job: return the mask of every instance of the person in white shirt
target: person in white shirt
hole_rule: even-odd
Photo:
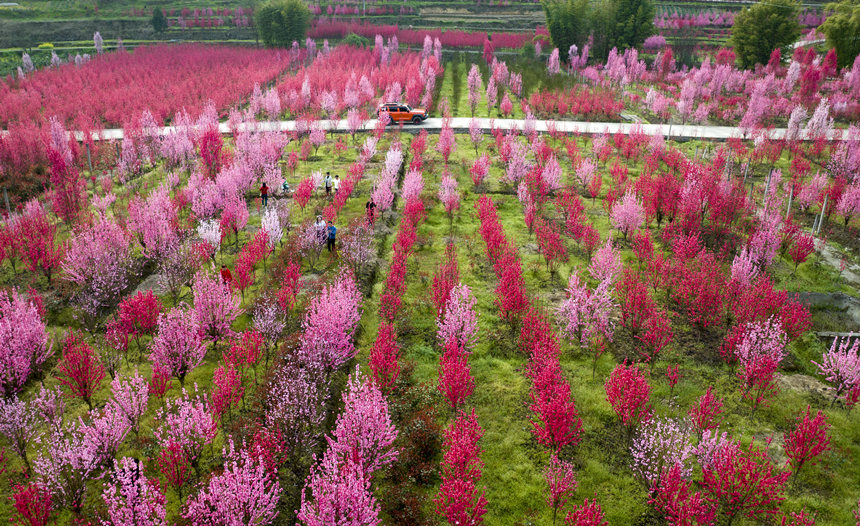
[[[339,175],[336,175],[333,181],[333,186],[335,195],[337,195],[339,190],[340,182]]]

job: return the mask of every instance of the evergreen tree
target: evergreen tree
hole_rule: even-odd
[[[168,26],[167,20],[161,8],[153,8],[153,13],[151,21],[153,28],[156,33],[160,33],[166,30]]]
[[[612,5],[612,19],[609,36],[610,40],[609,47],[616,47],[620,51],[627,48],[640,46],[648,36],[654,35],[654,6],[651,0],[613,0]]]
[[[305,38],[311,19],[311,14],[307,6],[300,0],[273,0],[256,11],[256,23],[258,34],[266,46],[273,47],[289,47],[294,42],[302,42]]]
[[[739,65],[744,68],[749,68],[757,64],[766,64],[773,50],[779,48],[785,48],[796,41],[800,34],[800,26],[798,22],[798,14],[799,8],[796,0],[766,0],[742,10],[735,18],[730,41],[737,56]]]
[[[860,0],[845,0],[841,2],[828,4],[827,9],[831,13],[820,28],[826,36],[827,44],[836,50],[837,58],[839,67],[850,67],[860,52],[860,4]]]

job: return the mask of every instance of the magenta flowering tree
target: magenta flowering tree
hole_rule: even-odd
[[[203,334],[197,322],[197,316],[195,312],[183,306],[177,306],[166,313],[162,313],[159,317],[157,334],[153,339],[150,349],[150,359],[156,368],[178,378],[184,386],[184,378],[201,363],[206,353],[206,345],[203,339]]]
[[[304,332],[301,339],[300,352],[301,360],[307,363],[318,363],[328,370],[334,370],[355,355],[356,350],[352,340],[360,315],[359,311],[361,296],[351,272],[343,272],[333,282],[322,289],[319,295],[312,299],[307,309],[302,325]]]
[[[49,343],[45,324],[33,303],[13,289],[11,292],[0,291],[0,392],[6,397],[19,391],[30,376],[37,372],[54,351]]]
[[[210,478],[207,485],[202,488],[199,493],[190,497],[183,517],[195,526],[260,526],[271,524],[277,516],[281,488],[277,478],[268,470],[262,460],[252,455],[245,449],[236,452],[233,442],[229,441],[229,450],[224,452],[228,459],[221,473]]]
[[[462,411],[446,432],[443,446],[442,479],[438,495],[435,500],[437,513],[445,518],[450,525],[481,525],[483,516],[486,512],[486,503],[485,491],[477,486],[481,479],[483,464],[480,458],[482,450],[478,443],[483,434],[474,410],[469,413]]]
[[[121,415],[126,421],[128,425],[136,434],[139,432],[140,420],[142,416],[146,411],[149,398],[149,390],[148,381],[141,376],[136,369],[132,376],[118,376],[112,381],[111,386],[113,397],[108,403],[112,410]]]
[[[776,392],[775,373],[781,361],[786,355],[787,336],[779,320],[773,317],[765,321],[753,323],[747,326],[743,339],[735,350],[735,354],[741,367],[737,375],[741,382],[743,390],[742,397],[751,401],[754,410]]]
[[[458,282],[451,290],[444,308],[437,317],[437,338],[441,346],[445,345],[452,338],[456,339],[460,346],[467,350],[471,350],[475,344],[475,337],[477,333],[477,316],[475,308],[477,301],[468,286]]]
[[[628,189],[620,200],[616,202],[612,208],[610,216],[613,226],[621,232],[625,240],[632,236],[643,225],[645,216],[645,210],[640,200],[633,189]]]
[[[828,432],[830,426],[827,422],[826,416],[819,410],[815,416],[811,418],[809,405],[805,412],[797,417],[797,425],[793,430],[784,434],[785,446],[785,453],[794,472],[793,476],[795,479],[805,464],[814,465],[818,457],[830,449],[830,438]]]
[[[490,165],[489,155],[485,153],[476,158],[470,169],[470,174],[473,182],[476,187],[481,185],[488,174]]]
[[[163,449],[167,449],[172,443],[178,444],[190,465],[196,469],[204,448],[215,438],[217,430],[217,423],[204,397],[197,394],[197,389],[195,384],[195,396],[190,396],[186,390],[182,388],[182,397],[172,400],[167,400],[165,406],[159,410],[156,416],[159,425],[154,432],[156,440]]]
[[[398,452],[392,445],[398,433],[390,418],[387,401],[376,383],[363,378],[357,366],[355,373],[348,379],[346,391],[343,396],[344,410],[338,417],[332,436],[328,440],[330,449],[326,454],[334,455],[343,462],[352,461],[368,479],[377,471],[396,460]]]
[[[234,245],[238,247],[238,234],[246,225],[249,217],[249,213],[244,199],[237,193],[231,193],[225,200],[224,208],[220,220],[221,232],[232,232],[234,235]]]
[[[468,362],[470,352],[463,347],[454,336],[445,343],[445,350],[440,359],[438,386],[439,391],[447,400],[452,410],[456,411],[458,407],[464,403],[467,397],[471,395],[474,390],[475,384]]]
[[[102,496],[107,508],[107,514],[111,525],[120,526],[164,526],[168,524],[166,516],[166,501],[157,479],[149,479],[145,477],[143,464],[138,460],[129,457],[125,457],[118,461],[114,461],[114,468],[110,475],[109,482],[105,483]]]
[[[214,342],[216,349],[219,340],[229,337],[232,333],[231,326],[233,322],[243,311],[239,308],[240,301],[226,284],[201,272],[196,276],[193,288],[194,313],[197,327],[208,338]]]

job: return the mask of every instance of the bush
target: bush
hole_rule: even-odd
[[[266,46],[273,47],[289,47],[294,42],[300,42],[304,40],[310,24],[311,14],[307,6],[300,0],[273,0],[256,11],[255,20],[259,36]]]
[[[535,59],[535,46],[532,42],[526,41],[523,45],[521,49],[521,54],[523,58],[528,59]]]
[[[370,46],[370,40],[355,33],[350,33],[345,36],[341,43],[350,46],[364,48]]]

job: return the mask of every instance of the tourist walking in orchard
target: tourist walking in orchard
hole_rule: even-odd
[[[339,175],[336,175],[333,182],[334,194],[337,195],[339,191],[340,182]]]
[[[371,196],[366,204],[366,210],[367,220],[369,224],[373,225],[375,220],[374,215],[376,206],[373,200],[373,197]]]
[[[325,191],[327,196],[330,196],[331,194],[332,183],[332,179],[329,172],[326,172],[326,175],[324,180],[325,184]]]
[[[262,206],[267,207],[268,195],[268,191],[269,189],[266,183],[267,182],[263,182],[261,188],[260,186],[260,191],[262,203]]]
[[[222,283],[229,286],[232,282],[232,275],[230,271],[225,264],[221,264],[220,274],[222,281]]]
[[[334,226],[332,221],[329,220],[327,230],[327,247],[329,252],[335,255],[337,254],[336,249],[336,236],[337,228]]]

